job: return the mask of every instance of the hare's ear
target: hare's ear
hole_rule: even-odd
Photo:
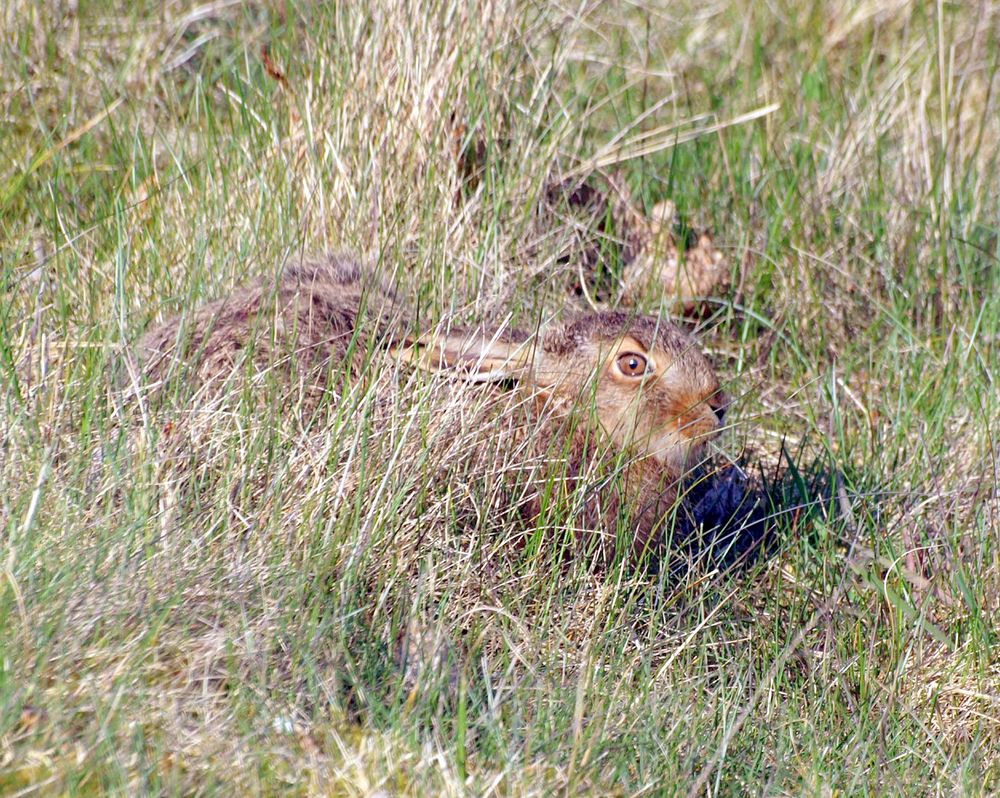
[[[442,371],[453,372],[472,382],[484,382],[521,378],[530,372],[532,366],[533,348],[531,341],[512,341],[507,337],[490,336],[480,331],[453,331],[446,334],[429,333],[407,341],[404,345],[393,349],[395,355],[410,364],[427,371]]]

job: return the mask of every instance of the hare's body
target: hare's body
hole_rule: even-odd
[[[505,452],[504,474],[518,474],[510,496],[526,519],[538,519],[551,506],[572,508],[571,527],[600,534],[606,543],[628,528],[632,548],[638,553],[657,541],[676,502],[678,478],[720,428],[725,402],[714,371],[691,339],[679,329],[657,317],[612,312],[592,313],[530,334],[511,330],[408,334],[404,311],[394,293],[349,259],[330,257],[288,267],[276,282],[257,281],[181,319],[168,322],[143,338],[140,348],[146,376],[155,384],[166,380],[177,370],[200,385],[226,386],[234,376],[286,369],[311,382],[314,393],[328,391],[327,376],[337,370],[341,383],[389,371],[390,357],[427,370],[453,373],[473,382],[495,382],[487,391],[494,401],[473,400],[470,387],[454,382],[453,399],[477,403],[482,413],[467,416],[483,433],[473,441],[461,430],[447,430],[446,438],[464,441],[469,455],[487,469],[497,461],[482,454],[488,449]]]
[[[522,432],[531,439],[523,451],[533,453],[536,466],[532,485],[521,508],[521,516],[531,526],[542,516],[546,501],[551,502],[553,492],[571,508],[568,520],[570,526],[576,533],[576,541],[589,555],[607,563],[619,547],[638,559],[645,553],[654,552],[662,539],[670,535],[673,523],[673,510],[677,502],[679,473],[652,458],[621,450],[595,437],[592,432],[574,425],[571,419],[564,417],[561,423],[549,419],[539,435],[529,427]]]
[[[224,387],[237,371],[262,375],[274,370],[285,375],[292,370],[321,389],[332,367],[346,366],[353,377],[371,348],[383,339],[391,342],[403,324],[394,292],[359,266],[355,260],[338,254],[294,262],[275,279],[261,278],[233,291],[230,295],[160,325],[143,337],[137,349],[145,376],[156,385],[175,375],[210,389]]]

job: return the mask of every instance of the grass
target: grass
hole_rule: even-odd
[[[0,316],[0,792],[7,794],[258,794],[985,795],[1000,792],[1000,660],[994,651],[1000,584],[999,418],[1000,12],[992,3],[679,2],[667,4],[432,4],[71,3],[11,1],[0,13],[0,236],[3,289]],[[415,301],[425,320],[481,321],[509,312],[525,324],[565,303],[563,275],[533,234],[534,201],[553,169],[585,169],[596,160],[619,170],[647,208],[664,198],[713,231],[733,267],[733,287],[698,328],[737,402],[722,449],[777,478],[785,492],[777,555],[745,572],[678,579],[553,564],[544,544],[512,552],[513,521],[485,463],[512,456],[483,429],[446,439],[427,420],[431,411],[460,424],[431,381],[409,382],[412,402],[381,407],[376,387],[348,387],[314,426],[266,390],[215,409],[195,450],[170,436],[198,407],[182,390],[169,416],[139,416],[120,396],[121,352],[151,323],[274,269],[294,252],[335,248],[365,253]],[[479,186],[463,188],[452,148],[455,119],[486,146]],[[568,498],[553,497],[542,517],[565,524]],[[409,639],[424,653],[400,669],[394,652]],[[472,437],[495,454],[471,457]],[[286,81],[267,73],[262,47]]]

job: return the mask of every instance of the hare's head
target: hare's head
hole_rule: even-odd
[[[713,369],[694,341],[677,327],[654,316],[635,316],[614,311],[584,315],[567,323],[549,326],[532,336],[512,331],[490,335],[477,331],[453,331],[447,334],[422,336],[400,351],[403,357],[425,369],[457,372],[472,381],[513,380],[559,407],[580,412],[589,409],[614,444],[654,458],[678,474],[697,457],[703,445],[718,434],[728,404]]]

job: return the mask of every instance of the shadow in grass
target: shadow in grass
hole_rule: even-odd
[[[809,528],[809,519],[821,517],[827,522],[836,512],[834,490],[836,470],[825,456],[803,464],[803,453],[793,455],[783,445],[779,462],[769,473],[760,467],[756,475],[746,463],[738,462],[720,471],[697,470],[686,481],[673,521],[672,536],[660,556],[650,564],[654,573],[667,568],[674,577],[681,578],[693,570],[716,569],[734,572],[775,555],[804,528]]]

